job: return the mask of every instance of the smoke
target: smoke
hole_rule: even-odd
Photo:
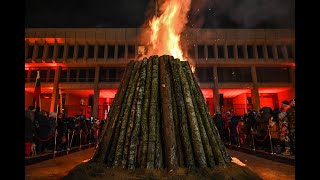
[[[295,7],[294,0],[194,0],[192,2],[191,9],[189,13],[189,27],[198,28],[204,27],[225,28],[229,27],[238,28],[253,28],[263,26],[278,27],[280,28],[285,27],[294,27],[294,19]]]

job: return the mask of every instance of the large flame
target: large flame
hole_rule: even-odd
[[[166,0],[162,5],[160,9],[163,14],[159,17],[154,16],[152,20],[149,23],[151,30],[150,42],[152,45],[152,49],[150,49],[148,53],[149,55],[156,54],[161,55],[165,54],[170,55],[181,60],[186,60],[183,55],[184,55],[181,49],[180,40],[180,34],[184,29],[187,22],[187,14],[190,8],[191,0]]]

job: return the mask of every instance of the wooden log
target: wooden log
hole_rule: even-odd
[[[182,147],[184,151],[185,163],[187,167],[192,168],[195,164],[192,145],[190,135],[188,122],[184,99],[182,90],[181,86],[181,82],[179,73],[179,69],[181,68],[180,60],[179,59],[175,59],[171,61],[170,60],[171,69],[172,73],[175,96],[177,106],[178,118],[179,125],[178,125],[182,143]]]
[[[183,62],[182,65],[185,69],[185,71],[188,75],[189,79],[191,79],[190,83],[192,87],[192,91],[195,95],[196,101],[200,111],[201,118],[203,119],[203,123],[205,127],[214,155],[216,163],[217,164],[225,166],[229,161],[227,156],[225,147],[221,140],[217,129],[213,122],[213,120],[207,105],[206,106],[205,99],[200,88],[197,83],[195,78],[192,73],[189,63]]]
[[[113,136],[111,139],[110,145],[108,146],[107,155],[107,166],[109,166],[109,167],[113,165],[114,158],[118,140],[120,132],[120,130],[123,118],[122,118],[125,111],[126,106],[129,94],[133,84],[134,77],[138,70],[138,65],[139,65],[135,60],[134,62],[134,66],[131,75],[130,79],[126,92],[123,102],[121,105],[121,110],[116,113],[114,117],[116,119],[118,119],[114,125],[115,127],[113,131]]]
[[[137,160],[140,161],[141,168],[142,168],[146,167],[147,159],[148,139],[148,118],[149,112],[151,91],[152,69],[153,68],[152,61],[151,57],[150,57],[147,62],[147,72],[145,90],[145,96],[143,101],[143,105],[141,121],[141,136],[142,140],[141,147],[141,157]]]
[[[135,169],[137,153],[137,146],[139,141],[138,137],[140,133],[141,114],[142,112],[142,104],[145,93],[145,86],[147,66],[147,59],[145,58],[142,63],[141,68],[141,74],[139,80],[140,80],[139,84],[138,93],[138,97],[136,107],[135,122],[134,127],[131,138],[129,152],[129,159],[128,168],[131,170]]]
[[[156,139],[155,156],[155,168],[157,168],[159,169],[164,167],[163,156],[163,134],[162,129],[161,114],[161,109],[160,104],[158,104],[157,109],[157,114],[156,131]]]
[[[153,56],[152,58],[151,56],[153,66],[152,69],[152,73],[151,92],[150,110],[149,117],[149,123],[148,127],[149,131],[148,143],[147,162],[147,169],[153,169],[154,167],[155,154],[156,128],[156,114],[159,92],[159,61],[158,56]]]
[[[186,72],[187,79],[191,79],[187,82],[189,82],[189,88],[190,86],[192,100],[194,107],[196,115],[198,122],[201,138],[203,145],[206,157],[207,163],[209,167],[213,167],[215,166],[215,162],[213,153],[208,137],[207,133],[204,126],[204,122],[202,121],[206,121],[206,119],[202,119],[200,113],[198,105],[196,101],[198,94],[195,93],[195,86],[192,78],[192,74],[191,74],[187,71],[187,67],[184,65],[188,63],[181,63],[183,64],[182,67],[184,72]]]
[[[110,108],[109,114],[106,121],[107,121],[107,125],[105,126],[104,127],[101,133],[101,137],[97,143],[98,145],[94,153],[92,160],[99,163],[104,163],[107,152],[107,148],[111,143],[111,139],[114,135],[114,131],[115,125],[118,119],[116,117],[115,119],[115,114],[121,109],[121,105],[124,100],[124,99],[129,82],[133,72],[134,62],[135,61],[130,61],[128,64],[123,77],[122,78],[120,86],[116,94],[115,99]],[[105,133],[108,132],[107,134]]]
[[[169,67],[168,69],[168,73],[170,81],[170,87],[172,102],[172,107],[173,119],[175,130],[175,136],[177,148],[177,157],[178,165],[179,167],[183,167],[185,166],[184,159],[184,155],[182,147],[180,131],[180,123],[178,113],[178,109],[176,99],[176,94],[174,86],[173,76],[172,65],[171,65],[173,60],[174,60],[172,56],[170,56],[168,61],[168,65],[165,65]]]
[[[187,111],[189,125],[190,127],[192,143],[195,156],[196,162],[199,167],[203,167],[207,166],[205,154],[201,139],[201,137],[199,127],[194,109],[194,107],[192,101],[191,93],[188,82],[186,75],[182,68],[180,68],[179,71],[183,92],[186,107]]]
[[[140,82],[140,77],[138,80],[138,83],[136,87],[135,93],[133,98],[134,98],[132,105],[130,114],[129,119],[127,130],[127,131],[125,134],[125,140],[123,152],[122,159],[122,168],[126,168],[127,166],[129,151],[130,142],[134,124],[135,122],[135,117],[137,105],[138,98],[138,94],[141,81]]]
[[[159,58],[160,60],[160,97],[162,113],[162,119],[164,143],[164,147],[165,157],[166,166],[169,171],[174,170],[178,167],[177,151],[177,147],[175,133],[175,129],[173,117],[172,102],[171,92],[170,73],[170,66],[168,60],[168,56],[163,56]]]
[[[133,82],[133,83],[130,90],[129,91],[127,102],[123,116],[121,127],[116,149],[115,153],[115,157],[113,163],[113,165],[114,167],[120,165],[122,156],[123,154],[123,148],[125,139],[125,135],[127,131],[128,121],[132,105],[133,99],[135,92],[137,83],[139,78],[140,72],[141,61],[136,62],[138,65],[137,69],[138,69],[134,77]]]

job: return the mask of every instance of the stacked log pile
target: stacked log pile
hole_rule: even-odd
[[[230,162],[230,157],[227,155],[225,147],[221,140],[217,129],[210,114],[201,90],[192,72],[188,62],[179,60],[167,55],[161,56],[152,56],[148,59],[146,58],[140,61],[132,61],[127,65],[126,70],[108,115],[107,120],[107,124],[104,128],[98,142],[98,146],[92,159],[93,162],[102,163],[107,164],[108,167],[121,167],[127,169],[133,170],[137,168],[156,169],[164,169],[173,170],[179,167],[186,167],[190,168],[197,167],[201,168],[206,167],[227,166]]]

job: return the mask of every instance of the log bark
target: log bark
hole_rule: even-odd
[[[177,147],[175,133],[175,129],[173,117],[173,110],[172,105],[173,103],[171,91],[170,74],[170,67],[169,63],[168,56],[163,56],[159,58],[160,60],[160,97],[162,113],[162,122],[164,142],[164,146],[165,158],[166,166],[170,172],[170,170],[175,170],[178,166],[177,152]]]
[[[164,164],[163,159],[163,135],[161,121],[161,108],[159,104],[158,103],[157,110],[157,114],[156,131],[156,137],[155,158],[155,168],[159,168],[157,169],[163,168]]]
[[[114,167],[120,165],[122,156],[123,154],[123,148],[125,139],[125,135],[127,131],[128,121],[132,105],[133,98],[135,93],[135,91],[139,76],[140,73],[139,68],[140,70],[141,61],[136,62],[138,65],[137,69],[138,69],[134,77],[131,88],[129,91],[129,93],[126,106],[125,109],[124,114],[122,118],[122,122],[119,136],[115,153],[115,156],[113,164]]]
[[[183,62],[183,67],[185,67],[185,71],[188,75],[189,79],[192,79],[191,84],[193,93],[195,94],[197,104],[199,108],[201,117],[203,119],[203,123],[204,125],[209,138],[210,143],[213,151],[216,164],[222,165],[224,166],[229,162],[225,147],[221,140],[217,129],[213,122],[213,119],[208,108],[208,107],[205,102],[205,98],[204,98],[201,90],[197,83],[195,78],[192,73],[190,66],[188,63]]]
[[[178,166],[183,167],[185,166],[184,159],[184,155],[181,142],[180,128],[180,123],[178,113],[178,111],[176,99],[176,93],[175,91],[173,78],[172,63],[170,63],[174,60],[172,56],[169,57],[168,65],[165,65],[169,67],[168,70],[169,77],[170,81],[170,88],[172,100],[172,105],[173,119],[175,130],[174,129],[176,142],[177,148],[177,156]]]
[[[149,123],[148,127],[149,131],[148,143],[147,162],[147,169],[152,169],[154,168],[155,152],[156,130],[156,113],[158,101],[159,89],[159,60],[158,56],[154,56],[150,59],[152,59],[152,65],[153,63],[152,72],[151,92],[150,110],[149,117]]]
[[[203,145],[206,157],[207,162],[209,167],[213,167],[215,166],[215,162],[213,153],[208,137],[206,130],[204,126],[204,122],[202,121],[206,121],[206,119],[202,119],[199,109],[198,104],[196,100],[199,95],[195,93],[195,85],[193,81],[192,74],[190,74],[187,70],[187,68],[184,63],[183,63],[182,67],[184,72],[186,72],[187,79],[191,79],[187,82],[189,82],[189,88],[190,86],[192,100],[194,107],[196,115],[198,122],[201,138]]]
[[[140,133],[141,114],[142,112],[142,104],[145,93],[145,83],[146,79],[147,63],[147,59],[144,59],[141,66],[142,71],[141,69],[140,81],[138,91],[138,98],[136,107],[135,122],[134,127],[131,138],[131,142],[129,150],[129,161],[128,168],[131,170],[135,169],[137,153],[137,146],[139,141],[138,137]]]
[[[115,125],[118,119],[116,117],[115,119],[115,114],[120,111],[122,102],[124,101],[124,99],[129,82],[133,72],[134,62],[135,61],[130,61],[128,64],[123,77],[122,78],[120,86],[116,94],[115,99],[110,108],[109,114],[106,120],[107,121],[107,125],[103,128],[102,132],[101,137],[97,143],[98,144],[97,149],[96,149],[92,159],[93,161],[101,163],[105,162],[105,160],[107,152],[107,147],[111,144],[111,140],[114,135],[113,131],[115,127]],[[106,135],[106,132],[110,132],[108,133]]]
[[[117,123],[112,126],[116,126],[113,129],[113,136],[110,140],[112,139],[109,146],[108,145],[107,156],[107,166],[109,166],[109,167],[113,165],[114,158],[118,140],[120,132],[120,128],[122,123],[123,118],[122,118],[125,111],[126,106],[129,94],[133,84],[134,77],[138,70],[138,64],[135,60],[134,65],[126,92],[123,102],[121,105],[121,110],[116,113],[114,117],[114,118],[118,120],[114,122]]]
[[[152,68],[153,67],[151,58],[149,58],[147,64],[147,71],[145,92],[145,96],[143,101],[143,105],[141,121],[141,135],[142,139],[141,148],[141,158],[139,158],[141,167],[142,168],[146,167],[147,159],[148,139],[148,124],[149,122],[148,121],[149,109],[151,92]]]
[[[194,109],[194,107],[192,101],[191,93],[186,75],[182,68],[179,68],[179,73],[180,75],[183,92],[186,107],[187,111],[189,125],[190,127],[192,143],[196,161],[199,167],[203,167],[207,166],[205,154],[201,139],[201,137],[199,127]]]
[[[170,60],[174,88],[177,107],[179,125],[178,126],[181,138],[182,143],[182,147],[185,153],[184,152],[185,158],[185,162],[186,166],[190,168],[194,166],[195,164],[192,145],[190,135],[185,104],[182,90],[181,86],[181,82],[179,73],[179,69],[181,68],[180,60],[179,59],[175,59],[171,61]]]

